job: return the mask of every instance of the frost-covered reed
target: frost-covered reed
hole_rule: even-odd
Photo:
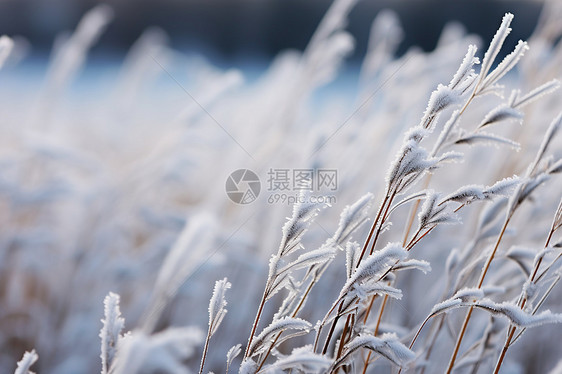
[[[74,33],[56,46],[46,79],[31,110],[3,104],[0,164],[0,371],[20,373],[154,373],[219,372],[262,373],[286,371],[311,373],[560,372],[562,230],[561,180],[562,166],[562,97],[559,91],[562,61],[562,6],[549,2],[533,36],[506,49],[514,15],[506,13],[490,43],[466,34],[460,25],[447,25],[435,51],[425,53],[413,48],[400,57],[394,56],[403,34],[396,14],[382,11],[373,22],[369,47],[360,71],[356,95],[312,105],[310,99],[323,86],[334,80],[355,42],[345,28],[354,0],[335,0],[304,52],[283,52],[256,83],[245,83],[242,71],[223,71],[200,59],[189,59],[167,46],[163,30],[148,30],[131,49],[111,95],[95,99],[86,116],[77,117],[68,100],[70,85],[84,66],[88,52],[111,20],[112,9],[100,5],[85,15]],[[338,169],[337,201],[330,205],[311,198],[312,192],[300,191],[293,206],[267,203],[263,195],[250,205],[235,205],[225,195],[224,182],[231,172],[242,167],[265,173],[269,168]],[[0,68],[9,75],[20,40],[0,36]],[[154,94],[153,79],[171,84],[165,94]],[[187,67],[196,72],[186,78],[171,67]],[[15,116],[25,117],[25,126],[14,128],[12,121]],[[316,181],[310,180],[299,187],[311,187]]]

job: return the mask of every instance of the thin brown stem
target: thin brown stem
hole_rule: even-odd
[[[498,374],[506,354],[509,347],[509,345],[512,339],[516,329],[515,326],[510,326],[510,327],[506,341],[506,342],[503,347],[497,363],[494,370],[494,374]]]
[[[304,302],[306,299],[314,284],[314,282],[310,282],[305,292],[301,298],[300,301],[295,310],[290,317],[295,318],[300,310],[304,304]],[[282,333],[283,332],[279,332],[276,336],[273,341],[270,345],[266,353],[260,363],[256,371],[257,373],[262,368],[265,363],[273,348],[276,344]]]
[[[370,253],[371,255],[374,251],[375,247],[382,230],[383,225],[388,217],[388,213],[391,205],[397,193],[395,189],[390,196],[387,204],[381,219],[380,222],[379,228],[376,232],[375,236],[371,245]]]
[[[331,326],[324,345],[322,352],[322,354],[326,354],[330,341],[335,330],[336,325],[340,318],[339,314],[341,311],[343,304],[343,300],[340,304],[340,308],[338,310],[338,314],[334,319]]]
[[[427,349],[425,357],[425,361],[429,361],[432,352],[436,342],[439,335],[439,333],[443,325],[445,320],[444,316],[441,316],[440,320],[435,333],[432,337],[432,339]],[[425,364],[421,369],[420,374],[424,374],[427,366]]]
[[[211,336],[211,326],[209,326],[207,336],[205,342],[204,349],[202,355],[199,372],[199,374],[202,374],[208,350],[210,338]]]
[[[373,335],[375,336],[379,333],[378,332],[384,311],[388,300],[388,295],[385,295],[381,304],[380,310],[378,316],[377,321]],[[363,374],[365,374],[369,365],[372,352],[370,351],[369,350],[367,357],[364,362]],[[367,312],[370,312],[374,300],[374,296],[371,301],[371,303]],[[368,313],[366,313],[365,320],[365,324],[367,321]],[[390,282],[387,283],[390,285]]]
[[[373,243],[370,250],[370,254],[372,254],[381,231],[382,225],[388,217],[387,216],[392,202],[396,195],[396,188],[390,197],[381,221],[381,223],[373,241]],[[375,337],[377,335],[380,323],[384,309],[386,303],[388,299],[388,295],[385,295],[382,303],[374,333]],[[376,295],[374,295],[371,300],[365,314],[364,323],[366,323],[371,310],[373,305],[374,300]],[[366,373],[367,367],[368,367],[371,355],[371,351],[369,351],[366,359],[364,363],[363,374]]]
[[[380,310],[374,332],[375,337],[378,333],[378,332],[382,318],[383,312],[384,314],[385,307],[389,298],[388,295],[385,295],[383,301],[381,305]],[[388,284],[390,285],[390,281]]]
[[[374,302],[377,296],[376,294],[372,296],[370,301],[369,306],[366,311],[365,314],[364,318],[364,322],[362,323],[366,324],[372,308]]]
[[[260,319],[261,317],[266,300],[266,296],[265,292],[264,292],[254,322],[250,335],[247,346],[245,351],[244,358],[248,357],[250,347]]]
[[[403,242],[403,246],[406,246],[407,241],[415,219],[420,203],[421,200],[416,200],[413,206],[412,207],[406,228],[404,234]],[[427,189],[429,185],[431,180],[432,174],[427,174],[426,179],[425,178],[423,189]]]
[[[386,195],[381,205],[378,210],[375,220],[374,220],[367,238],[363,246],[362,251],[357,264],[358,267],[365,254],[372,237],[378,225],[378,222],[380,218],[385,206],[388,201],[389,197],[389,193],[386,193]]]
[[[365,254],[371,240],[374,236],[370,251],[371,255],[373,251],[381,231],[382,226],[393,200],[396,195],[396,190],[394,189],[392,193],[386,192],[382,203],[380,206],[367,238],[365,242],[356,267],[358,267]],[[337,323],[339,321],[339,317],[337,314],[333,321],[326,339],[322,352],[322,355],[326,353]],[[340,313],[343,305],[343,299],[338,309],[338,314]]]
[[[408,251],[408,252],[420,241],[434,229],[438,225],[434,225],[425,232],[420,236],[418,238],[418,236],[421,231],[418,231],[414,236],[410,242],[406,247],[406,251]]]
[[[420,335],[421,332],[430,319],[430,317],[427,317],[418,329],[412,341],[409,346],[410,351],[411,350],[417,339]],[[400,368],[398,372],[398,374],[399,374],[402,372],[402,368]]]
[[[367,370],[370,360],[372,352],[372,351],[369,350],[369,351],[366,358],[364,362],[363,371],[362,369],[362,374],[366,374]]]
[[[516,328],[511,322],[510,324],[506,340],[499,357],[494,370],[494,374],[498,374],[506,354],[511,344]],[[534,282],[543,259],[542,256],[537,262],[530,277],[530,282]],[[544,248],[547,248],[554,233],[554,222],[549,232]],[[527,299],[524,295],[520,302],[520,308],[522,309],[526,306]]]
[[[485,264],[480,276],[477,286],[477,288],[481,288],[491,263],[494,258],[500,243],[502,239],[511,218],[509,214],[506,218],[494,247]],[[456,358],[458,354],[460,347],[474,308],[472,305],[469,309],[465,318],[455,345],[454,350],[449,362],[446,372],[448,374],[451,372],[454,366]]]
[[[455,345],[453,353],[449,362],[448,367],[446,373],[449,374],[454,366],[456,358],[457,355],[465,333],[472,313],[474,308],[475,307],[470,307],[465,318],[460,332]]]
[[[350,327],[351,319],[351,315],[348,315],[346,321],[343,331],[341,335],[340,342],[336,356],[336,360],[341,357],[342,351],[343,353],[343,348],[345,344],[348,332],[351,334],[351,325]]]

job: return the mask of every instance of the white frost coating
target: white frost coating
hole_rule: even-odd
[[[519,327],[534,327],[548,323],[562,323],[562,314],[554,314],[549,310],[543,311],[542,313],[533,315],[525,312],[516,305],[508,302],[496,303],[488,299],[482,299],[474,304],[475,307],[484,309],[494,314],[500,314],[505,316],[510,319],[510,321]]]
[[[14,374],[34,374],[34,372],[30,371],[30,367],[38,360],[38,356],[34,349],[30,352],[25,352],[21,360],[17,362],[17,367]]]
[[[363,260],[359,266],[346,283],[350,286],[356,282],[360,282],[374,277],[382,275],[382,271],[387,270],[388,265],[394,261],[402,259],[406,257],[407,253],[400,243],[390,243],[382,249],[373,253]]]
[[[448,87],[440,84],[430,97],[427,109],[429,115],[433,115],[443,110],[447,107],[457,102],[460,98]]]
[[[445,197],[442,201],[455,201],[460,203],[467,204],[479,200],[492,199],[496,197],[509,197],[520,183],[521,185],[521,178],[514,176],[509,178],[505,178],[488,187],[485,187],[481,185],[469,185],[461,187],[456,191]]]
[[[333,246],[325,245],[317,249],[307,252],[301,255],[294,261],[290,263],[281,269],[278,273],[282,273],[288,271],[294,271],[317,264],[326,262],[333,259],[335,257],[337,249]]]
[[[389,333],[387,334],[383,334],[380,338],[371,335],[361,334],[346,345],[346,352],[344,357],[349,355],[358,349],[363,347],[373,350],[397,365],[403,367],[413,360],[415,358],[415,354],[398,340],[397,334]]]
[[[431,270],[431,266],[429,262],[422,260],[413,259],[409,259],[407,260],[403,260],[399,262],[395,265],[393,267],[393,271],[403,270],[416,269],[421,271],[425,274],[432,271]]]
[[[532,282],[528,279],[523,285],[522,291],[522,295],[528,300],[532,300],[534,297],[538,289],[538,287],[536,283]]]
[[[475,200],[482,200],[486,198],[483,192],[484,186],[480,185],[465,185],[449,195],[443,198],[443,201],[455,201],[461,203],[468,203]]]
[[[459,299],[451,298],[439,303],[435,304],[432,309],[430,313],[431,317],[442,313],[447,312],[452,309],[460,307],[463,303],[461,299]]]
[[[402,291],[394,287],[390,286],[384,282],[366,282],[361,284],[355,284],[352,289],[349,296],[353,297],[356,296],[361,300],[365,300],[366,298],[375,294],[382,295],[387,295],[395,299],[402,299]]]
[[[562,197],[559,203],[556,211],[554,220],[553,221],[552,230],[555,231],[562,227]]]
[[[365,258],[348,279],[340,291],[339,297],[333,307],[347,296],[355,286],[363,282],[371,281],[375,282],[380,280],[385,270],[386,272],[392,264],[397,261],[406,257],[407,253],[401,245],[400,243],[390,243],[382,249],[372,254]]]
[[[298,318],[283,317],[283,318],[274,321],[261,332],[258,336],[254,338],[251,345],[248,350],[249,354],[246,356],[251,357],[255,352],[259,351],[264,342],[266,342],[274,335],[289,329],[296,330],[302,330],[307,331],[311,329],[312,325],[308,322],[302,319]]]
[[[99,336],[101,339],[101,353],[102,367],[101,374],[107,374],[116,353],[118,345],[122,337],[121,333],[124,327],[125,322],[121,315],[119,304],[120,302],[120,296],[111,292],[104,298],[104,319],[102,320],[103,326],[100,332]]]
[[[549,145],[558,131],[561,125],[562,121],[562,111],[554,119],[549,126],[546,132],[538,152],[534,161],[532,165],[531,173],[535,169],[539,162],[541,160]]]
[[[492,124],[505,120],[510,119],[514,119],[521,120],[523,117],[523,113],[516,109],[506,104],[503,104],[496,107],[489,112],[488,113],[478,127],[479,129]]]
[[[450,82],[448,86],[449,88],[454,89],[473,71],[473,66],[480,63],[479,59],[475,55],[478,48],[474,45],[469,45],[468,50],[462,62],[457,71]]]
[[[265,367],[263,371],[268,372],[274,369],[278,370],[293,369],[305,372],[321,372],[329,366],[332,361],[329,357],[312,352],[312,346],[307,345],[302,347],[295,348],[290,355],[284,356],[280,358],[274,363]]]
[[[449,87],[439,84],[436,90],[433,91],[428,102],[428,104],[421,121],[419,125],[423,128],[430,128],[432,121],[439,112],[452,105],[460,101],[460,95]]]
[[[484,193],[488,198],[496,196],[502,196],[507,197],[511,195],[514,191],[516,187],[522,183],[522,179],[515,175],[514,176],[502,179],[491,186],[484,189]]]
[[[499,314],[508,318],[511,322],[519,327],[528,328],[537,326],[548,323],[562,323],[562,314],[553,314],[549,309],[539,314],[530,314],[520,309],[520,307],[512,303],[506,302],[500,303],[496,303],[491,300],[486,298],[474,301],[464,300],[459,297],[454,297],[433,306],[430,316],[433,317],[439,314],[444,313],[459,307],[474,307],[483,309],[493,314]],[[477,289],[468,289],[459,291],[464,293],[461,296],[465,299],[470,299],[471,295],[481,296],[483,292],[478,295]]]
[[[460,162],[462,161],[464,156],[462,153],[454,151],[449,151],[442,154],[438,157],[437,158],[437,165],[433,167],[431,168],[433,169],[437,167],[438,164],[439,165],[443,163],[454,162]]]
[[[368,211],[370,208],[373,197],[373,193],[367,193],[353,204],[345,207],[340,216],[339,224],[337,230],[332,238],[337,244],[341,245],[341,243],[348,239],[352,232],[359,226],[367,220],[368,215]]]
[[[438,197],[441,195],[433,190],[429,190],[426,195],[426,197],[418,215],[419,222],[421,227],[426,226],[434,211]]]
[[[406,177],[412,174],[420,173],[433,167],[439,160],[433,157],[430,157],[426,149],[421,147],[419,143],[424,136],[424,132],[411,132],[405,143],[390,168],[386,180],[389,187],[390,188],[396,185]]]
[[[360,252],[360,247],[359,243],[355,242],[348,242],[346,245],[346,270],[347,278],[351,277],[356,266]]]
[[[460,222],[459,217],[453,212],[449,208],[445,200],[438,204],[437,201],[441,195],[431,190],[432,191],[428,191],[427,196],[418,215],[420,230],[431,225],[444,224],[454,224]]]
[[[468,301],[472,301],[474,299],[480,299],[484,297],[484,293],[482,289],[476,288],[464,288],[458,291],[457,291],[453,297],[453,299],[460,299],[464,302]]]
[[[245,358],[247,359],[244,359],[239,369],[239,374],[255,374],[257,371],[258,366],[256,362],[250,358]]]
[[[462,137],[455,141],[456,144],[467,144],[472,145],[480,143],[487,144],[497,145],[502,144],[508,145],[516,150],[520,150],[520,144],[516,142],[511,140],[494,134],[483,132],[479,132],[477,133],[469,134]]]
[[[308,228],[310,224],[317,214],[319,209],[325,204],[308,202],[307,192],[304,189],[299,196],[299,202],[293,206],[293,214],[283,226],[282,229],[282,238],[278,253],[279,257],[282,257],[292,252],[298,248],[301,238]]]
[[[227,281],[227,277],[223,279],[215,282],[214,290],[209,304],[209,326],[210,336],[214,335],[222,321],[227,312],[225,308],[227,304],[225,298],[225,294],[227,289],[231,288],[231,283]]]
[[[393,206],[389,211],[389,215],[395,210],[399,207],[413,200],[419,200],[423,198],[425,198],[427,192],[426,190],[422,190],[422,191],[417,192],[410,195],[404,198]]]
[[[508,35],[511,31],[510,24],[514,16],[510,13],[506,13],[503,18],[501,24],[499,28],[495,34],[483,58],[479,81],[481,82],[486,76],[499,52],[504,42]]]
[[[526,42],[519,40],[513,52],[506,56],[498,66],[485,78],[483,83],[483,87],[491,86],[504,76],[508,72],[514,67],[523,55],[529,48]]]
[[[229,349],[226,356],[226,374],[228,374],[229,369],[232,363],[236,357],[238,357],[241,352],[241,344],[237,344]]]
[[[533,102],[541,97],[550,93],[556,90],[560,87],[560,81],[554,79],[534,89],[525,95],[519,98],[517,94],[512,105],[515,108],[523,107]]]

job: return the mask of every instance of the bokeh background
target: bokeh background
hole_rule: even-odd
[[[544,5],[541,1],[404,1],[359,1],[349,14],[347,26],[335,29],[338,37],[303,53],[331,2],[326,0],[155,0],[98,2],[77,0],[0,0],[0,34],[15,38],[15,48],[0,73],[0,373],[12,372],[23,352],[35,348],[40,358],[34,369],[42,373],[99,373],[99,339],[104,297],[110,292],[119,293],[127,332],[145,324],[155,299],[167,293],[158,278],[182,285],[153,323],[155,332],[172,331],[167,335],[144,337],[146,369],[160,365],[162,356],[180,373],[197,367],[208,316],[207,305],[215,281],[227,276],[234,286],[227,296],[230,310],[214,341],[207,368],[222,373],[226,351],[235,344],[245,344],[267,274],[268,259],[278,246],[281,228],[292,208],[286,204],[268,204],[265,194],[249,207],[233,204],[225,194],[224,183],[231,172],[242,167],[255,170],[264,183],[268,168],[326,167],[338,170],[337,204],[324,210],[304,241],[306,248],[316,248],[335,231],[341,210],[370,191],[378,204],[385,174],[406,129],[417,123],[435,86],[449,81],[471,43],[479,44],[480,57],[507,11],[514,13],[513,30],[497,60],[511,52],[519,39],[531,38]],[[488,184],[524,170],[559,105],[560,96],[552,96],[530,111],[528,121],[536,126],[505,129],[526,147],[512,159],[499,150],[468,151],[465,165],[436,177],[436,185],[447,193],[464,184]],[[394,305],[388,315],[389,332],[395,325],[413,329],[443,294],[443,271],[404,276],[401,286],[414,296]],[[536,51],[505,82],[527,91],[560,76],[558,33],[553,40],[537,38]],[[506,365],[512,373],[549,370],[559,357],[559,348],[552,345],[560,335],[560,326],[529,333],[532,350],[519,349]],[[420,256],[440,270],[445,262],[444,252],[471,242],[478,211],[464,216],[469,225],[433,234]],[[552,187],[526,213],[541,230],[525,230],[509,244],[541,243],[560,190]],[[345,277],[342,257],[312,296],[302,316],[316,322]],[[363,65],[373,24],[377,18],[382,48],[371,66]],[[86,13],[95,7],[93,37],[69,39]],[[500,101],[480,101],[466,122],[476,123]],[[166,257],[176,248],[182,258],[166,268]],[[516,279],[514,265],[494,280]],[[269,321],[280,301],[274,300],[263,316]],[[487,319],[482,314],[471,338],[484,329]],[[402,225],[383,238],[400,240]],[[388,363],[378,360],[373,370],[390,371]],[[448,357],[447,353],[435,361],[439,368]],[[357,231],[356,240],[365,237],[365,229]],[[406,211],[397,213],[397,222],[406,217]],[[448,348],[451,343],[445,336],[441,343]]]
[[[282,50],[291,49],[303,50],[331,2],[327,0],[298,1],[294,0],[233,0],[185,0],[145,0],[133,1],[119,0],[106,3],[114,9],[114,19],[91,52],[92,58],[100,57],[121,58],[143,31],[150,27],[159,27],[167,33],[171,46],[183,52],[199,52],[217,63],[228,63],[235,66],[253,61],[263,62],[270,60]],[[399,15],[404,32],[404,39],[397,52],[402,55],[410,46],[418,46],[427,51],[435,48],[443,26],[448,22],[457,21],[463,25],[469,33],[475,33],[487,40],[496,32],[495,21],[509,10],[516,16],[515,25],[511,42],[528,37],[535,27],[543,3],[539,1],[462,0],[458,1],[424,0],[374,1],[360,1],[350,13],[348,29],[356,39],[356,48],[349,60],[358,62],[365,55],[371,22],[381,9],[392,9]],[[33,57],[43,58],[49,54],[56,36],[63,32],[73,30],[84,13],[100,2],[92,1],[52,0],[1,0],[0,5],[0,33],[10,35],[20,35],[28,40],[32,47],[30,51]]]

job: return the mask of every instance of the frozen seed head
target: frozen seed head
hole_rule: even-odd
[[[287,330],[291,330],[304,332],[308,332],[312,327],[310,323],[302,319],[298,318],[283,317],[283,318],[274,321],[261,332],[258,336],[254,338],[250,347],[249,348],[247,357],[251,357],[259,353],[266,348],[267,344],[272,337]]]
[[[477,47],[474,45],[470,45],[466,54],[462,62],[457,71],[450,82],[448,86],[449,88],[454,90],[459,84],[470,76],[473,71],[473,66],[479,64],[480,62],[478,57],[474,57],[477,51]]]
[[[120,304],[120,296],[111,292],[104,298],[104,319],[102,320],[103,326],[99,335],[101,339],[101,346],[102,374],[108,373],[112,362],[116,354],[118,345],[122,337],[121,333],[124,327],[125,320],[121,316],[119,304]]]
[[[505,178],[495,183],[494,185],[486,187],[481,185],[472,185],[464,186],[444,198],[441,203],[449,201],[454,201],[459,203],[466,204],[481,200],[489,200],[501,197],[508,197],[512,195],[517,186],[521,184],[521,179],[516,176],[509,178]]]
[[[346,343],[344,357],[349,357],[350,354],[361,348],[366,348],[379,354],[392,362],[399,367],[404,367],[415,358],[415,353],[413,352],[400,342],[396,334],[392,333],[383,334],[382,336],[378,337],[371,335],[362,333],[347,344]]]
[[[503,18],[501,24],[499,28],[495,34],[485,54],[483,59],[482,64],[480,75],[480,81],[484,80],[487,75],[505,40],[511,31],[511,28],[509,27],[514,16],[510,13],[506,13]]]
[[[498,106],[492,110],[486,115],[481,123],[478,127],[479,129],[508,119],[519,120],[523,119],[523,113],[507,104],[503,104]]]
[[[368,220],[368,214],[373,198],[373,194],[367,193],[353,204],[345,207],[341,214],[338,228],[332,238],[337,245],[341,246],[359,226]]]
[[[216,281],[211,299],[209,305],[209,324],[211,336],[215,333],[222,321],[227,312],[226,306],[227,304],[225,297],[226,291],[227,289],[231,288],[231,283],[227,281],[227,278],[221,279],[223,280]]]
[[[440,84],[435,91],[433,91],[430,97],[428,104],[421,121],[420,126],[425,129],[431,128],[433,121],[437,114],[445,109],[450,106],[457,103],[460,99],[460,95],[455,91],[448,86]]]
[[[302,190],[299,196],[299,202],[293,206],[293,211],[292,215],[283,226],[282,231],[282,238],[278,253],[279,257],[282,257],[291,253],[300,246],[300,240],[322,207],[326,206],[326,204],[309,202],[307,191]]]
[[[514,67],[523,55],[529,48],[526,42],[519,40],[519,41],[513,52],[512,52],[502,60],[502,61],[484,80],[482,86],[484,88],[489,87],[493,85]]]

